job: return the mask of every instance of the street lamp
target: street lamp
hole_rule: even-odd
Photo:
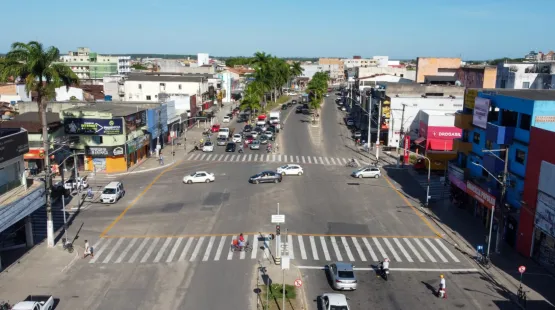
[[[508,160],[509,148],[504,149],[490,150],[481,150],[485,153],[488,153],[497,158],[504,161],[504,171],[502,176],[502,180],[495,176],[481,164],[474,162],[470,162],[474,165],[481,167],[485,171],[496,181],[500,184],[502,188],[500,205],[504,203],[506,191],[506,185],[508,169]],[[486,257],[489,257],[493,227],[493,221],[495,213],[495,205],[492,205],[492,209],[491,214],[489,231],[488,238],[488,243]],[[498,228],[498,236],[496,239],[496,252],[500,251],[499,250],[499,245],[500,239],[499,235],[501,232],[501,224],[504,218],[501,218],[499,227]],[[492,152],[502,152],[505,151],[505,158],[504,160]]]
[[[174,150],[175,139],[176,137],[177,139],[177,133],[175,133],[175,138],[172,138],[172,161],[175,161],[173,160],[175,156]],[[175,131],[173,130],[175,125],[181,125],[182,121],[182,117],[180,115],[179,118],[179,123],[173,123],[170,129],[173,133]]]
[[[431,162],[429,158],[425,156],[409,150],[410,149],[405,150],[409,153],[413,154],[418,157],[421,158],[422,158],[428,161],[428,171],[427,180],[426,199],[426,206],[430,205],[429,204],[429,200],[430,196],[429,193],[430,187],[431,169]]]

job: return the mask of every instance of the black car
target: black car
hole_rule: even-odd
[[[307,108],[303,108],[302,110],[302,114],[307,115],[311,114],[310,113],[309,109]]]
[[[262,144],[267,144],[269,140],[268,136],[264,135],[261,135],[259,139],[261,145]]]
[[[227,144],[226,147],[225,151],[228,152],[235,152],[236,148],[236,144],[232,142],[231,142]]]
[[[247,133],[252,131],[252,126],[250,125],[245,125],[243,129],[243,133]]]
[[[287,110],[288,106],[287,104],[282,104],[281,109],[282,110]]]
[[[307,103],[305,103],[304,105],[303,103],[303,108],[308,109],[309,107]]]
[[[295,104],[294,101],[289,101],[287,104],[288,107],[290,107],[294,105]]]
[[[268,131],[272,132],[273,134],[274,135],[275,135],[277,131],[275,126],[273,125],[272,125],[268,127],[267,130]]]
[[[249,183],[257,184],[262,183],[280,183],[282,180],[282,175],[274,171],[264,171],[260,173],[250,177],[249,179]]]
[[[297,104],[297,100],[292,100],[291,103],[293,104]]]
[[[301,106],[297,106],[296,110],[296,114],[298,114],[302,113],[303,109]]]
[[[227,116],[231,119],[229,120],[233,119],[233,115],[235,114],[231,113],[228,113]]]

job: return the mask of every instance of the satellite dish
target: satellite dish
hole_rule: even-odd
[[[462,82],[458,80],[455,82],[456,87],[457,86],[462,86]]]

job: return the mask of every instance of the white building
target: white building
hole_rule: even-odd
[[[555,70],[555,64],[551,63],[503,63],[498,65],[496,83],[496,88],[519,89],[555,89],[555,80],[553,77]]]
[[[124,101],[125,94],[125,90],[124,83],[126,76],[124,75],[112,75],[103,77],[103,90],[105,96],[111,96],[112,101]]]
[[[414,81],[416,80],[416,70],[408,70],[405,68],[392,67],[386,66],[388,67],[362,67],[358,68],[358,79],[362,79],[366,77],[369,77],[382,74],[397,76],[401,78],[408,79]]]
[[[118,59],[118,74],[122,75],[129,74],[131,71],[131,56],[119,56]]]
[[[159,94],[165,94],[165,96],[180,95],[199,95],[207,94],[209,90],[209,86],[208,77],[204,75],[192,75],[166,74],[149,73],[145,74],[130,74],[124,82],[125,97],[125,101],[159,101]]]
[[[348,58],[350,59],[342,59],[344,66],[345,69],[351,68],[355,68],[364,67],[362,68],[371,67],[377,67],[378,63],[378,60],[374,59],[352,58]]]
[[[95,52],[91,52],[89,48],[81,47],[76,52],[71,51],[66,55],[60,56],[60,62],[66,65],[82,80],[88,80],[94,83],[98,83],[102,82],[103,77],[115,74],[128,74],[131,70],[130,62],[132,57],[128,56],[109,56],[101,55]]]
[[[389,57],[387,56],[373,56],[372,59],[376,61],[377,67],[388,67]]]
[[[199,67],[201,66],[210,64],[209,59],[209,54],[207,53],[198,53],[197,56],[197,63]]]
[[[55,98],[56,101],[69,101],[74,100],[83,101],[84,99],[84,93],[82,89],[81,88],[69,87],[69,89],[64,86],[57,88],[55,90],[56,97]]]
[[[311,79],[317,72],[328,72],[329,74],[330,79],[338,79],[340,76],[340,66],[336,64],[310,64],[308,65],[300,65],[303,69],[303,74],[299,77],[303,77]]]
[[[380,83],[414,83],[414,81],[400,76],[387,74],[373,75],[375,76],[364,77],[359,79],[359,89],[362,90],[366,88],[371,88],[376,86]]]

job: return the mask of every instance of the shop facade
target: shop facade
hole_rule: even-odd
[[[115,146],[85,146],[85,153],[86,158],[85,163],[85,170],[99,172],[103,172],[107,173],[124,171],[127,169],[126,165],[125,152],[124,154],[125,145],[117,145]]]
[[[462,131],[460,128],[454,127],[454,115],[455,114],[435,111],[421,111],[419,125],[419,138],[415,139],[415,144],[423,148],[424,153],[429,150],[440,151],[453,151],[453,140],[462,137]]]
[[[161,104],[154,108],[150,109],[146,111],[147,115],[147,124],[146,129],[149,134],[149,149],[154,153],[162,149],[164,145],[164,138],[168,133],[168,128],[167,124],[168,122],[167,105]]]
[[[127,169],[139,163],[148,157],[150,153],[150,135],[146,134],[135,138],[131,140],[126,143],[127,165]]]

